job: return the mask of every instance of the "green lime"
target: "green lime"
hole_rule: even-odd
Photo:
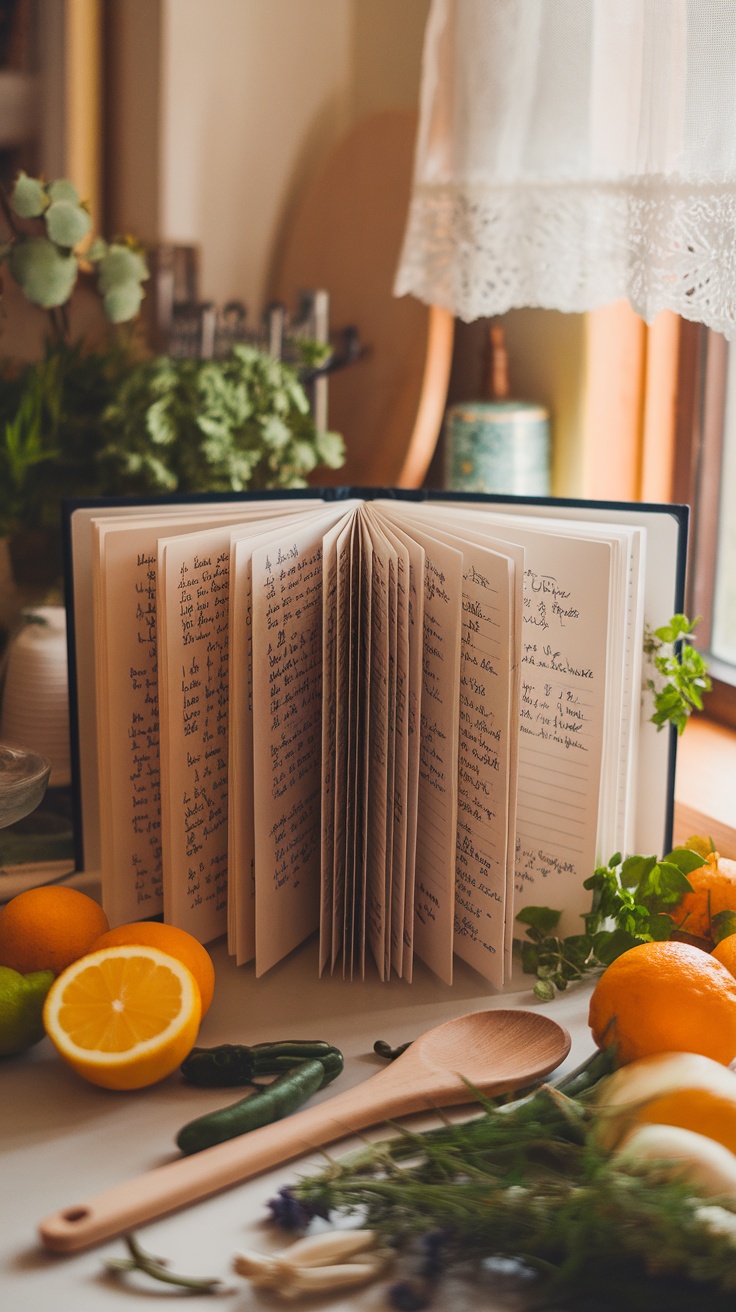
[[[0,1057],[10,1056],[22,1052],[42,1039],[45,1032],[42,1017],[43,1004],[55,976],[52,970],[37,971],[24,975],[9,967],[0,966]]]

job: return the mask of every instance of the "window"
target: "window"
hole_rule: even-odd
[[[707,705],[709,715],[736,728],[736,513],[736,422],[736,344],[730,346],[722,335],[691,323],[683,323],[681,338],[677,446],[672,500],[690,503],[692,510],[688,568],[687,614],[701,617],[697,632],[699,649],[708,653],[714,688]]]

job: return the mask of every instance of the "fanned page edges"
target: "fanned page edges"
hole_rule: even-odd
[[[411,981],[415,955],[448,984],[458,956],[500,989],[509,978],[515,911],[535,901],[563,908],[565,932],[575,932],[588,905],[582,883],[601,854],[623,847],[639,832],[637,766],[640,755],[641,634],[647,594],[647,539],[653,530],[654,564],[676,557],[677,532],[665,517],[558,507],[556,513],[476,502],[269,500],[83,511],[72,532],[76,616],[94,605],[86,630],[88,681],[78,658],[80,722],[95,736],[82,776],[86,831],[98,826],[103,899],[112,923],[159,914],[207,942],[227,931],[230,952],[262,974],[318,930],[320,969],[362,979],[367,969]]]

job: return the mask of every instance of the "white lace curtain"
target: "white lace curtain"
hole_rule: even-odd
[[[532,306],[581,312],[625,297],[648,322],[664,307],[732,336],[736,327],[736,0],[433,0],[427,25],[413,193],[395,290],[444,307],[465,320],[499,314],[513,307]]]

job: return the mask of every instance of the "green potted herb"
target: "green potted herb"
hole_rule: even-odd
[[[105,443],[99,462],[107,477],[138,493],[258,490],[307,486],[307,477],[319,464],[338,469],[344,461],[344,444],[338,433],[317,431],[296,367],[275,360],[252,346],[238,343],[224,360],[195,360],[164,357],[138,363],[126,374],[105,414]]]
[[[85,249],[93,221],[73,184],[63,179],[48,183],[20,174],[9,197],[0,194],[7,230],[0,257],[28,301],[46,311],[50,326],[42,359],[28,365],[0,367],[0,535],[7,537],[15,581],[42,593],[61,577],[60,504],[64,496],[224,491],[302,487],[318,464],[338,469],[344,460],[344,445],[338,434],[317,431],[300,377],[300,367],[278,362],[251,346],[237,345],[226,359],[205,361],[164,357],[147,359],[129,326],[139,312],[148,271],[143,251],[131,239],[95,240]],[[94,287],[106,320],[115,329],[100,348],[71,340],[68,306],[80,276]],[[303,365],[314,364],[314,343],[304,343]]]
[[[68,305],[81,276],[95,286],[105,320],[111,325],[126,325],[138,314],[148,271],[143,253],[131,239],[108,243],[98,238],[83,250],[92,226],[91,215],[72,183],[64,179],[47,183],[20,173],[9,197],[0,194],[8,234],[0,246],[0,259],[27,300],[47,313],[48,331],[42,358],[22,366],[6,359],[0,371],[0,534],[7,537],[14,578],[22,588],[43,592],[61,577],[59,518],[61,497],[112,490],[101,486],[97,460],[100,418],[133,359],[133,337],[121,331],[93,350],[71,340]]]

